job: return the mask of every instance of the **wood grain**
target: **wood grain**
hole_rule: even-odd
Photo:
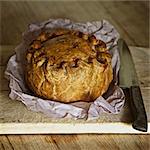
[[[89,134],[85,134],[83,135],[18,135],[6,135],[1,136],[1,145],[0,149],[3,150],[39,150],[43,149],[47,150],[51,149],[52,150],[90,150],[92,149],[97,150],[101,149],[102,150],[107,150],[111,148],[113,150],[124,150],[128,149],[133,150],[149,150],[150,146],[149,142],[150,135],[101,135],[93,134],[95,135]]]
[[[26,29],[28,24],[35,22],[40,22],[46,20],[50,18],[68,18],[74,21],[82,22],[99,20],[103,19],[107,20],[114,25],[124,39],[127,41],[128,45],[147,47],[149,46],[149,21],[148,23],[149,16],[149,12],[148,1],[143,2],[141,1],[127,1],[123,2],[119,1],[115,2],[111,1],[57,1],[21,1],[23,2],[15,1],[2,1],[1,4],[1,36],[2,36],[0,44],[3,45],[14,45],[20,43],[21,37],[22,32]]]
[[[110,135],[87,134],[82,135],[78,134],[79,135],[4,135],[0,137],[0,149],[12,150],[13,149],[18,150],[22,149],[26,149],[30,150],[31,149],[49,149],[51,146],[51,149],[71,149],[83,149],[87,150],[92,148],[97,149],[101,148],[102,149],[128,149],[126,148],[133,149],[139,149],[149,150],[150,146],[150,135]],[[149,90],[149,84],[150,80],[148,76],[149,76],[149,72],[147,68],[150,64],[149,63],[149,51],[150,50],[141,48],[135,47],[130,47],[130,48],[138,75],[142,91],[142,94],[145,100],[149,101],[150,97]],[[0,56],[4,57],[0,63],[3,68],[1,72],[3,72],[5,68],[6,63],[10,55],[14,53],[14,47],[16,46],[3,46],[6,47],[1,50],[5,50],[0,54],[5,54]],[[149,110],[150,106],[145,104],[146,110]],[[6,91],[8,87],[4,84],[3,85],[3,86]]]
[[[40,113],[33,112],[29,110],[25,107],[23,103],[17,101],[13,101],[8,98],[9,90],[8,85],[8,81],[4,77],[4,70],[5,72],[7,62],[11,55],[14,54],[14,46],[1,46],[2,60],[1,58],[0,65],[1,84],[0,93],[0,101],[1,105],[0,114],[1,133],[57,133],[75,133],[73,132],[81,133],[85,132],[102,133],[141,133],[132,129],[131,125],[132,119],[131,113],[129,108],[130,107],[127,99],[125,106],[120,114],[116,115],[104,114],[97,120],[93,120],[89,121],[80,120],[58,119],[51,119]],[[135,67],[136,67],[142,91],[144,102],[147,113],[149,122],[150,120],[150,114],[149,91],[149,87],[150,87],[149,83],[150,81],[148,77],[149,73],[146,66],[150,66],[148,59],[149,54],[149,50],[146,48],[130,47],[134,60],[136,63]],[[84,131],[82,123],[84,123],[85,130]],[[144,68],[141,64],[145,64]],[[143,76],[143,72],[147,73]],[[112,127],[115,128],[115,130],[112,130]],[[76,128],[80,128],[77,131]],[[91,126],[93,127],[91,130]],[[57,128],[54,127],[57,126]]]

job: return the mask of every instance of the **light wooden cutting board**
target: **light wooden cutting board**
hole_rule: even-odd
[[[1,56],[0,65],[0,134],[22,134],[51,133],[51,134],[58,133],[115,133],[143,133],[132,128],[132,114],[130,110],[129,103],[127,100],[123,109],[120,114],[116,115],[106,114],[102,114],[99,119],[90,121],[81,120],[59,119],[51,119],[41,113],[33,112],[27,109],[25,105],[19,101],[12,100],[8,97],[9,93],[8,82],[4,77],[4,72],[8,60],[11,55],[14,54],[14,46],[1,46],[0,52]],[[150,62],[148,61],[150,57],[149,49],[146,48],[130,47],[137,71],[140,83],[145,106],[149,123],[149,129],[150,127],[150,86],[149,71],[148,66],[150,66]],[[145,133],[150,133],[150,129]]]

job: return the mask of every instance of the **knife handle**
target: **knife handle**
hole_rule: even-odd
[[[134,108],[132,109],[133,113],[134,120],[132,125],[134,129],[139,130],[145,132],[147,132],[148,123],[147,122],[147,117],[146,112],[145,110],[143,101],[141,91],[139,87],[140,86],[131,86],[130,89],[130,93],[131,103],[132,101],[131,106]]]

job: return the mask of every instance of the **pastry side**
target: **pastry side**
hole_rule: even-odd
[[[113,77],[113,73],[111,63],[111,55],[107,52],[106,45],[103,41],[97,39],[92,35],[83,33],[79,31],[57,28],[59,29],[46,30],[42,31],[40,35],[33,41],[31,43],[27,51],[26,55],[27,65],[26,63],[25,79],[28,86],[30,90],[34,92],[34,94],[42,98],[66,103],[78,101],[92,101],[106,92]]]

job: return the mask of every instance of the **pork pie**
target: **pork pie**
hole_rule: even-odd
[[[78,101],[92,101],[106,92],[113,77],[113,73],[111,63],[111,56],[108,52],[106,48],[106,44],[102,41],[95,38],[95,36],[77,31],[66,29],[56,28],[58,29],[54,29],[42,31],[38,37],[32,41],[27,51],[26,55],[27,65],[26,63],[25,79],[28,86],[30,90],[34,92],[34,94],[42,98],[66,103]]]

